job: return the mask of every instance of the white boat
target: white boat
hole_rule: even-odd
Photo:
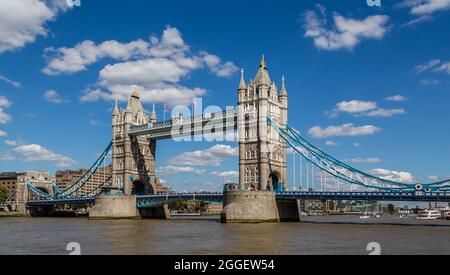
[[[360,219],[370,219],[371,217],[372,216],[368,213],[362,213],[364,214],[360,216]]]
[[[441,218],[441,212],[437,210],[433,209],[425,209],[427,210],[423,210],[419,211],[419,212],[416,219],[419,220],[428,220],[428,221],[432,220],[436,220]]]

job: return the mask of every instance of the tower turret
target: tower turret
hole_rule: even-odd
[[[153,124],[157,122],[157,117],[155,104],[153,104],[153,109],[151,114],[149,118],[149,123],[152,123]]]

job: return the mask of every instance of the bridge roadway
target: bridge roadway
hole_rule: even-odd
[[[284,192],[277,194],[277,199],[294,200],[294,199],[307,200],[344,200],[367,201],[400,201],[431,202],[450,202],[450,193],[424,193],[420,192],[416,193],[375,192]],[[223,193],[172,193],[174,194],[137,196],[137,208],[144,208],[159,205],[169,201],[180,200],[198,200],[208,202],[214,202],[219,203],[223,202]],[[73,204],[95,204],[95,197],[83,197],[81,198],[43,200],[34,200],[26,202],[28,207],[36,207],[60,205]]]

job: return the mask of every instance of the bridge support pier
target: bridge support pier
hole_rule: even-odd
[[[135,219],[139,217],[138,211],[136,207],[136,197],[132,196],[98,196],[96,200],[95,206],[90,210],[89,217],[91,219]]]
[[[230,192],[224,193],[224,209],[221,215],[221,223],[247,223],[270,222],[280,222],[280,217],[278,211],[276,200],[276,194],[273,192],[264,192],[260,191],[256,192],[246,191],[234,191]]]
[[[135,196],[100,196],[96,198],[95,205],[89,213],[89,218],[95,220],[134,219],[170,219],[170,213],[168,205],[162,205],[141,209],[137,209],[137,202]]]
[[[169,208],[167,204],[163,205],[152,207],[140,209],[138,210],[141,218],[144,219],[170,219],[171,217]]]
[[[301,220],[301,201],[299,200],[277,200],[277,206],[281,222],[300,222]]]
[[[224,209],[221,215],[221,223],[251,223],[274,222],[301,222],[301,215],[300,208],[301,204],[300,200],[276,200],[276,192],[265,192],[261,191],[257,192],[249,191],[233,191],[224,193]]]

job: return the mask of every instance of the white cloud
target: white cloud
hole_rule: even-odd
[[[377,108],[377,103],[375,102],[370,102],[355,100],[351,101],[344,101],[337,104],[337,109],[340,111],[350,113],[358,113],[367,111],[372,110]]]
[[[356,126],[351,123],[335,126],[330,126],[324,129],[319,126],[314,127],[309,130],[309,133],[312,137],[317,138],[342,137],[345,136],[363,136],[372,135],[381,131],[381,129],[375,126],[370,125],[362,126]]]
[[[238,156],[239,148],[233,148],[227,145],[217,145],[205,150],[200,150],[192,152],[187,152],[180,155],[176,157],[170,159],[169,162],[172,165],[180,165],[203,166],[218,166],[225,160],[232,157]]]
[[[433,59],[422,64],[415,66],[415,69],[416,73],[433,72],[440,72],[450,74],[450,62],[445,62],[439,59]]]
[[[187,106],[191,103],[193,98],[200,97],[206,94],[206,90],[199,88],[190,89],[186,87],[175,85],[169,85],[158,88],[146,88],[142,86],[132,85],[114,85],[108,89],[112,92],[107,92],[100,89],[88,90],[80,97],[81,102],[95,102],[101,100],[108,101],[112,101],[116,99],[120,101],[126,101],[130,95],[130,91],[136,91],[140,92],[142,102],[147,103],[165,103],[171,106],[176,106],[180,105]]]
[[[397,7],[402,8],[411,8],[411,14],[418,15],[431,14],[438,11],[446,10],[450,8],[450,0],[406,0],[396,5]]]
[[[237,171],[228,171],[220,172],[214,171],[216,172],[212,172],[210,175],[220,178],[238,178],[239,176],[239,172]]]
[[[11,106],[12,104],[13,103],[6,98],[7,97],[1,96],[0,97],[0,108],[7,108]]]
[[[4,111],[4,109],[10,107],[12,104],[13,103],[6,98],[7,97],[1,96],[0,97],[0,124],[6,124],[12,121],[12,117]]]
[[[18,142],[16,141],[10,140],[6,140],[5,143],[6,145],[11,146],[18,146]]]
[[[434,18],[432,16],[428,15],[423,15],[409,21],[405,23],[400,26],[402,28],[409,27],[413,27],[417,25],[422,23],[432,21]]]
[[[49,90],[44,93],[43,98],[45,101],[56,104],[60,104],[64,103],[64,101],[59,94],[59,93],[54,90]]]
[[[397,102],[403,102],[408,100],[408,98],[404,96],[400,95],[396,95],[394,96],[388,97],[385,99],[386,101]]]
[[[416,180],[415,179],[412,174],[408,172],[404,172],[394,171],[383,169],[375,169],[371,170],[371,174],[372,174],[386,180],[394,181],[404,183],[412,183]]]
[[[397,115],[401,115],[406,114],[406,111],[403,109],[384,109],[380,108],[369,112],[363,115],[370,117],[391,117]]]
[[[420,83],[421,85],[428,86],[438,85],[438,84],[442,83],[442,81],[437,79],[423,79],[425,80],[421,80]]]
[[[4,137],[7,136],[7,132],[6,132],[2,130],[0,130],[0,137]]]
[[[0,154],[0,160],[3,161],[11,161],[15,160],[15,157],[9,154],[1,153]]]
[[[374,15],[361,20],[343,17],[337,13],[333,13],[333,17],[334,25],[331,29],[327,29],[327,16],[325,10],[322,6],[318,5],[321,13],[320,15],[313,11],[308,11],[303,15],[305,32],[304,37],[313,38],[315,46],[320,49],[329,50],[347,49],[351,50],[357,46],[364,39],[382,39],[388,31],[388,27],[387,25],[390,17],[382,15]]]
[[[335,146],[339,146],[342,144],[332,141],[326,141],[325,144],[326,146],[337,147]]]
[[[13,151],[21,156],[25,162],[50,162],[54,163],[57,167],[64,168],[68,168],[78,163],[70,158],[54,152],[40,145],[36,144],[28,144],[26,145],[20,145],[14,148]]]
[[[34,42],[38,36],[46,36],[47,34],[46,23],[55,19],[58,12],[68,10],[59,8],[64,0],[49,0],[45,1],[37,0],[2,0],[0,3],[0,54],[9,51],[16,50],[22,48],[28,44]]]
[[[377,102],[354,100],[350,101],[344,101],[337,104],[335,109],[325,112],[331,118],[337,118],[340,112],[348,113],[357,116],[380,117],[390,117],[402,114],[406,114],[406,111],[403,109],[387,109],[379,108]],[[397,100],[400,98],[396,98]]]
[[[365,158],[357,157],[359,158],[354,158],[347,160],[344,161],[355,164],[369,164],[380,163],[381,161],[380,159],[375,157],[371,158]]]
[[[134,57],[143,56],[148,54],[149,43],[142,40],[136,40],[126,44],[111,40],[112,41],[106,41],[98,45],[96,45],[93,41],[87,40],[76,45],[72,48],[47,48],[45,51],[46,55],[49,60],[48,64],[42,71],[46,74],[51,75],[70,74],[86,70],[87,66],[97,62],[103,58],[112,58],[118,60],[128,60]]]
[[[206,90],[199,88],[188,88],[178,84],[184,79],[189,77],[191,73],[197,70],[206,69],[219,77],[228,77],[237,71],[237,67],[231,62],[222,62],[221,58],[203,51],[192,53],[189,46],[185,43],[180,32],[176,28],[167,27],[160,38],[153,36],[147,42],[141,39],[127,43],[123,43],[112,40],[97,44],[91,41],[84,41],[72,48],[46,49],[48,63],[43,72],[50,75],[69,74],[86,70],[88,66],[106,58],[120,61],[120,62],[107,65],[99,72],[99,80],[94,88],[87,90],[80,98],[82,102],[92,102],[100,100],[110,101],[115,99],[126,101],[131,91],[135,89],[139,91],[144,103],[166,103],[172,105],[189,105],[193,98],[206,94]]]
[[[0,80],[1,80],[11,85],[16,88],[20,88],[22,87],[21,83],[14,81],[2,75],[0,75]]]
[[[161,175],[171,175],[181,173],[190,173],[198,175],[206,173],[206,170],[202,169],[195,169],[191,167],[186,167],[170,166],[167,166],[159,168],[157,172]]]
[[[431,175],[433,176],[429,176],[428,179],[431,181],[437,182],[439,179],[439,177],[437,176]]]

